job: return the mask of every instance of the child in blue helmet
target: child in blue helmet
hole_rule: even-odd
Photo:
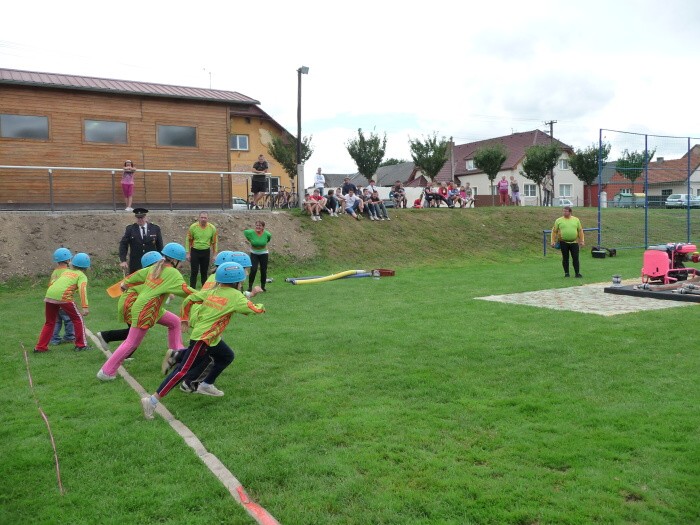
[[[53,335],[49,343],[50,347],[65,343],[75,343],[75,331],[74,326],[67,312],[59,307],[58,315],[54,329]],[[72,255],[69,249],[62,247],[54,251],[53,260],[57,265],[50,277],[49,286],[68,268]],[[63,337],[60,336],[62,328],[65,331]]]
[[[214,386],[214,381],[234,359],[234,351],[223,341],[222,336],[234,313],[249,314],[266,312],[262,304],[253,304],[239,291],[240,283],[246,280],[245,271],[238,263],[223,263],[217,270],[215,276],[217,284],[213,289],[199,291],[187,297],[183,303],[181,316],[184,329],[188,320],[188,314],[193,304],[200,304],[197,317],[193,324],[189,346],[180,365],[166,377],[153,395],[142,398],[141,403],[146,419],[152,419],[155,408],[159,401],[186,376],[190,369],[208,361],[208,356],[214,360],[214,366],[205,379],[199,385],[196,392],[205,395],[219,397],[225,394]]]

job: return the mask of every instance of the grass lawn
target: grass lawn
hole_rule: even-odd
[[[397,276],[379,279],[349,279],[316,285],[292,286],[283,277],[327,274],[356,267],[348,254],[330,256],[346,228],[385,226],[344,222],[317,229],[325,250],[322,260],[300,269],[270,267],[275,280],[264,297],[267,315],[233,319],[226,338],[237,357],[216,383],[227,394],[221,399],[172,391],[163,402],[236,475],[251,496],[284,524],[475,524],[700,523],[700,414],[697,397],[700,356],[693,338],[698,306],[606,317],[476,300],[480,296],[576,285],[580,280],[564,279],[557,254],[543,258],[536,227],[528,246],[497,252],[478,249],[483,236],[451,258],[440,245],[431,256],[431,232],[409,238],[397,220],[383,243],[396,251],[386,257]],[[0,394],[5,406],[0,414],[0,523],[254,523],[163,420],[144,421],[137,394],[121,379],[103,384],[94,378],[105,358],[98,350],[78,354],[65,345],[45,354],[31,354],[42,323],[45,282],[16,282],[0,287],[5,343],[0,351]],[[126,368],[150,392],[161,382],[159,367],[166,345],[164,328],[156,327]],[[642,260],[640,251],[625,251],[614,258],[592,259],[587,249],[582,254],[583,283],[610,281],[611,275],[638,276]],[[110,282],[92,280],[89,330],[116,328],[116,303],[102,291]],[[49,438],[28,383],[21,343],[27,347],[37,401],[46,413],[55,437],[66,495],[59,494]],[[390,240],[402,236],[404,253]],[[411,214],[406,221],[428,216]]]

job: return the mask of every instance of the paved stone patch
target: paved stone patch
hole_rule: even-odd
[[[476,298],[483,300],[533,306],[558,310],[565,310],[606,316],[610,316],[643,311],[692,306],[697,303],[674,301],[609,294],[604,293],[604,288],[610,286],[609,282],[562,288],[502,295],[494,295]],[[621,283],[625,285],[638,284],[639,280],[628,280]]]

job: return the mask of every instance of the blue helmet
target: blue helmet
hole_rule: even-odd
[[[69,249],[62,247],[56,250],[53,255],[53,261],[56,263],[69,261],[73,257]]]
[[[243,252],[237,251],[232,253],[234,256],[233,261],[238,263],[244,268],[248,268],[252,267],[250,256]]]
[[[161,253],[166,257],[180,261],[184,261],[186,258],[186,250],[181,244],[172,242],[167,244],[166,244]]]
[[[214,264],[215,266],[219,266],[224,263],[229,262],[235,262],[233,256],[234,252],[230,251],[223,251],[218,253],[215,259]]]
[[[243,268],[240,264],[233,262],[225,263],[218,267],[215,274],[215,279],[217,283],[231,284],[244,281],[246,278],[245,272]]]
[[[142,256],[141,260],[141,264],[143,268],[145,268],[154,264],[163,259],[163,256],[159,252],[155,251],[149,251]]]
[[[90,264],[91,264],[89,255],[85,253],[77,253],[72,260],[72,265],[77,268],[85,269],[90,268]]]

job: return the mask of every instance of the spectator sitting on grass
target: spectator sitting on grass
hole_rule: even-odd
[[[340,187],[338,187],[335,192],[334,195],[338,203],[338,205],[336,211],[336,215],[339,213],[344,213],[344,208],[345,198]]]
[[[441,197],[438,201],[438,208],[440,202],[445,202],[449,208],[454,208],[453,202],[449,195],[449,189],[446,183],[442,182],[438,188],[437,193]]]
[[[357,220],[361,219],[357,212],[362,213],[364,209],[364,205],[362,199],[355,195],[354,191],[351,188],[345,196],[344,205],[345,212],[350,215]]]
[[[338,217],[337,213],[339,205],[338,199],[335,197],[333,189],[329,189],[326,198],[325,209],[331,217]]]
[[[320,189],[314,189],[312,194],[308,196],[304,204],[305,207],[311,216],[312,221],[320,221],[321,219],[320,214],[321,210],[325,208],[326,199],[320,195]]]
[[[469,182],[468,181],[464,187],[464,195],[465,207],[475,207],[475,203],[473,195],[473,191],[471,187]]]
[[[453,203],[453,207],[456,206],[463,207],[463,201],[460,195],[460,191],[458,187],[451,182],[448,185],[448,199]]]
[[[407,208],[407,200],[404,188],[400,180],[397,180],[391,190],[389,197],[393,199],[395,208]]]
[[[374,205],[377,212],[377,217],[381,220],[390,220],[385,206],[383,200],[379,197],[379,192],[375,190],[372,193],[370,199],[370,204]]]
[[[371,200],[371,194],[369,189],[365,188],[362,192],[362,199],[365,211],[369,218],[374,221],[379,219],[379,211],[375,205]]]
[[[344,182],[342,186],[342,195],[347,195],[350,189],[352,189],[354,194],[358,197],[358,190],[356,186],[352,183],[350,182],[350,178],[345,176],[344,181]]]

